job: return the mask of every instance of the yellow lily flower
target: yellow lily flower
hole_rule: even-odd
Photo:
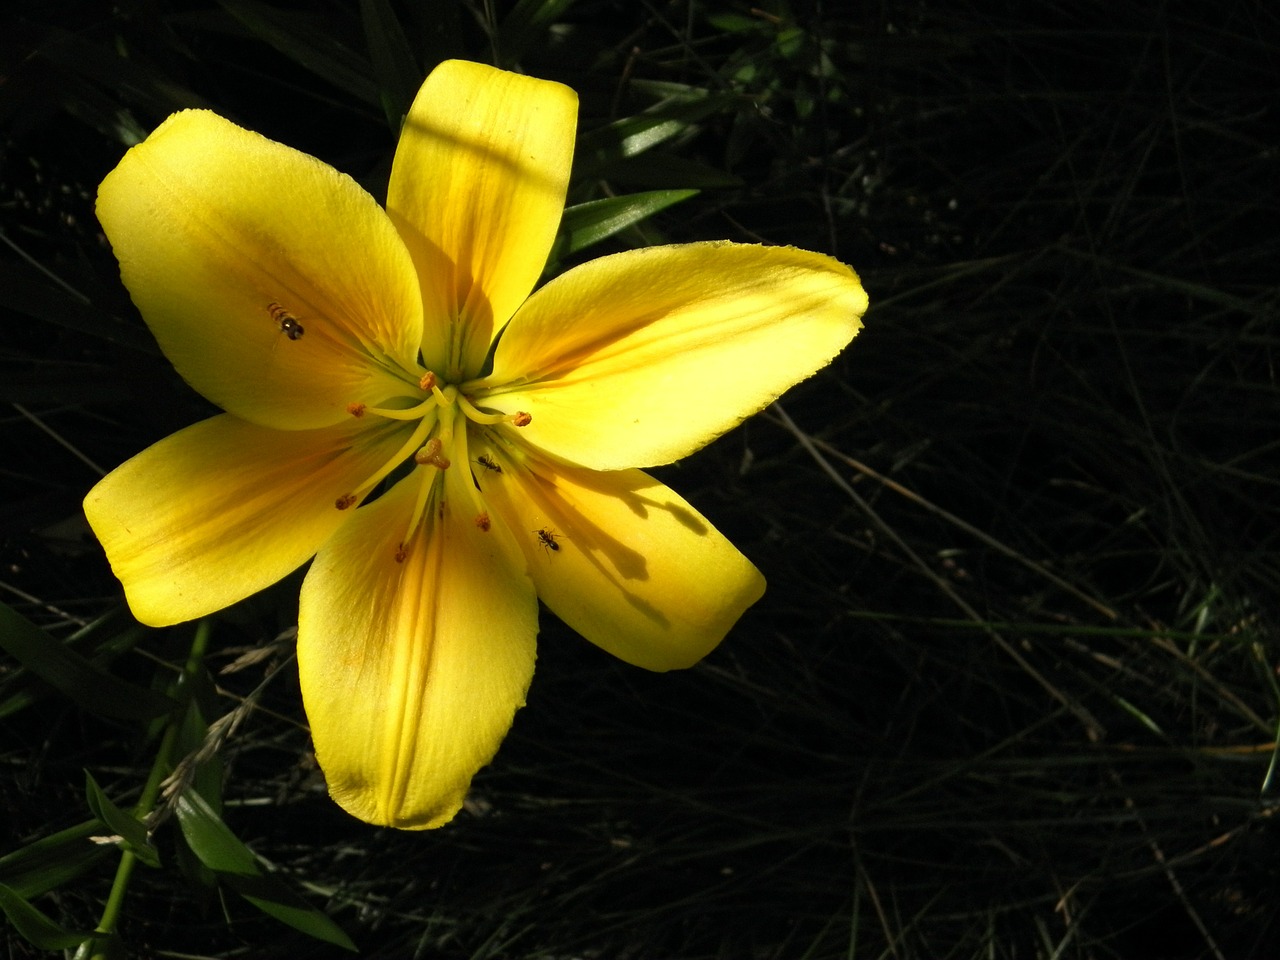
[[[84,508],[139,621],[160,626],[202,617],[268,586],[314,557],[299,599],[298,660],[303,696],[318,758],[335,801],[359,819],[404,828],[436,827],[454,817],[477,770],[491,760],[525,696],[534,669],[538,598],[584,637],[626,661],[655,671],[687,667],[711,651],[765,588],[761,574],[686,501],[636,468],[669,463],[703,446],[830,361],[857,332],[867,299],[853,271],[828,257],[788,248],[712,243],[659,247],[611,255],[570,270],[534,292],[563,213],[576,123],[576,96],[565,86],[455,60],[430,73],[406,118],[392,169],[386,211],[352,180],[317,160],[199,109],[174,114],[126,155],[100,186],[97,211],[134,302],[180,375],[226,412],[162,440],[116,469],[89,492]]]

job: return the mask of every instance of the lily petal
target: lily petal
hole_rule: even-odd
[[[477,525],[468,471],[455,467],[446,471],[447,496],[443,507],[430,503],[401,563],[396,560],[419,488],[414,477],[407,478],[366,508],[321,549],[301,588],[298,658],[303,697],[318,758],[334,801],[366,822],[408,829],[432,828],[449,821],[460,808],[473,775],[494,755],[523,700],[534,669],[538,603],[514,545],[496,523],[488,531]]]
[[[356,487],[397,449],[397,432],[383,428],[361,429],[351,424],[311,431],[275,431],[222,415],[193,425],[156,443],[114,470],[91,490],[84,501],[85,513],[124,588],[132,612],[143,623],[158,627],[200,617],[236,602],[274,583],[306,561],[353,513],[334,508],[337,499]]]
[[[688,455],[770,403],[791,386],[825,366],[857,334],[868,299],[853,271],[832,258],[800,250],[715,242],[640,249],[598,259],[572,269],[537,291],[513,318],[496,349],[490,390],[477,392],[477,401],[507,411],[525,410],[533,417],[520,438],[564,460],[603,470],[664,464]]]
[[[577,110],[576,94],[565,86],[463,61],[445,61],[424,82],[406,118],[388,186],[388,211],[407,242],[421,278],[425,323],[422,353],[428,367],[452,382],[477,375],[493,337],[530,292],[544,268],[561,218],[572,160]]]
[[[587,639],[625,661],[657,672],[691,666],[716,647],[745,610],[763,595],[764,579],[754,566],[696,510],[666,486],[638,470],[602,473],[532,460],[524,462],[482,445],[479,450],[502,471],[487,470],[479,479],[486,500],[513,531],[524,552],[538,595],[557,616]]]
[[[245,420],[283,429],[312,428],[341,422],[349,402],[381,403],[418,378],[416,360],[421,333],[421,307],[412,260],[387,216],[359,184],[318,160],[241,128],[208,111],[190,110],[172,115],[142,143],[132,148],[100,186],[96,211],[121,266],[122,279],[163,350],[180,374],[205,397]]]

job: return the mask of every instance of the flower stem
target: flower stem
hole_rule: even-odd
[[[178,703],[168,716],[160,744],[147,779],[132,814],[141,821],[151,813],[165,778],[174,766],[173,750],[188,704],[192,683],[203,661],[211,631],[211,621],[205,619],[198,624],[182,673],[173,683],[171,693]],[[76,955],[76,960],[107,960],[118,953],[118,947],[113,947],[114,936],[137,859],[133,851],[124,849],[94,937],[82,944]]]

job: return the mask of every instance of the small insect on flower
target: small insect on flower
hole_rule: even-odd
[[[542,528],[534,531],[538,540],[543,547],[545,551],[557,552],[561,549],[558,541],[561,536],[546,528]]]
[[[503,472],[501,466],[497,463],[488,454],[482,454],[477,458],[477,462],[488,470],[501,474]]]
[[[287,311],[280,303],[273,301],[268,306],[268,312],[284,334],[292,341],[297,341],[303,337],[305,330],[296,317]]]

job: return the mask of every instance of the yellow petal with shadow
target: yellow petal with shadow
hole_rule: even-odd
[[[470,62],[445,61],[429,74],[404,121],[388,187],[388,210],[409,247],[421,277],[426,327],[421,348],[427,367],[454,382],[477,375],[493,337],[531,291],[544,268],[561,218],[572,160],[577,112],[576,94],[567,87]]]
[[[335,509],[335,503],[395,452],[407,429],[401,425],[371,427],[351,421],[336,427],[305,431],[276,431],[223,415],[192,425],[154,444],[111,472],[86,495],[84,511],[125,591],[131,610],[142,623],[161,626],[198,618],[236,602],[268,586],[302,565],[355,511]]]
[[[764,579],[755,567],[694,508],[663,484],[639,470],[602,473],[513,456],[497,444],[476,443],[472,451],[501,467],[501,472],[486,469],[478,478],[487,502],[513,532],[524,553],[540,599],[569,626],[600,647],[630,663],[658,672],[691,666],[715,648],[746,609],[763,595]]]
[[[352,815],[371,823],[411,830],[438,827],[452,818],[461,806],[472,777],[496,752],[525,696],[534,669],[537,616],[536,597],[509,534],[493,523],[487,530],[477,523],[469,473],[464,466],[444,470],[447,491],[443,504],[434,493],[415,535],[402,545],[425,466],[367,506],[320,551],[303,584],[300,603],[298,657],[302,692],[318,759],[334,800]]]
[[[193,387],[217,405],[245,420],[283,429],[304,429],[340,423],[351,402],[382,403],[418,380],[416,360],[422,330],[421,305],[413,262],[385,212],[355,181],[314,158],[239,127],[209,111],[189,110],[172,115],[143,142],[130,150],[100,186],[96,211],[120,264],[123,282],[166,356]]]
[[[825,366],[857,334],[868,299],[852,269],[828,257],[795,249],[720,243],[701,243],[636,250],[597,259],[568,271],[536,292],[514,317],[496,348],[492,375],[473,391],[477,403],[506,412],[525,411],[533,416],[521,439],[569,462],[604,470],[660,465],[686,456],[764,407],[791,386]]]

